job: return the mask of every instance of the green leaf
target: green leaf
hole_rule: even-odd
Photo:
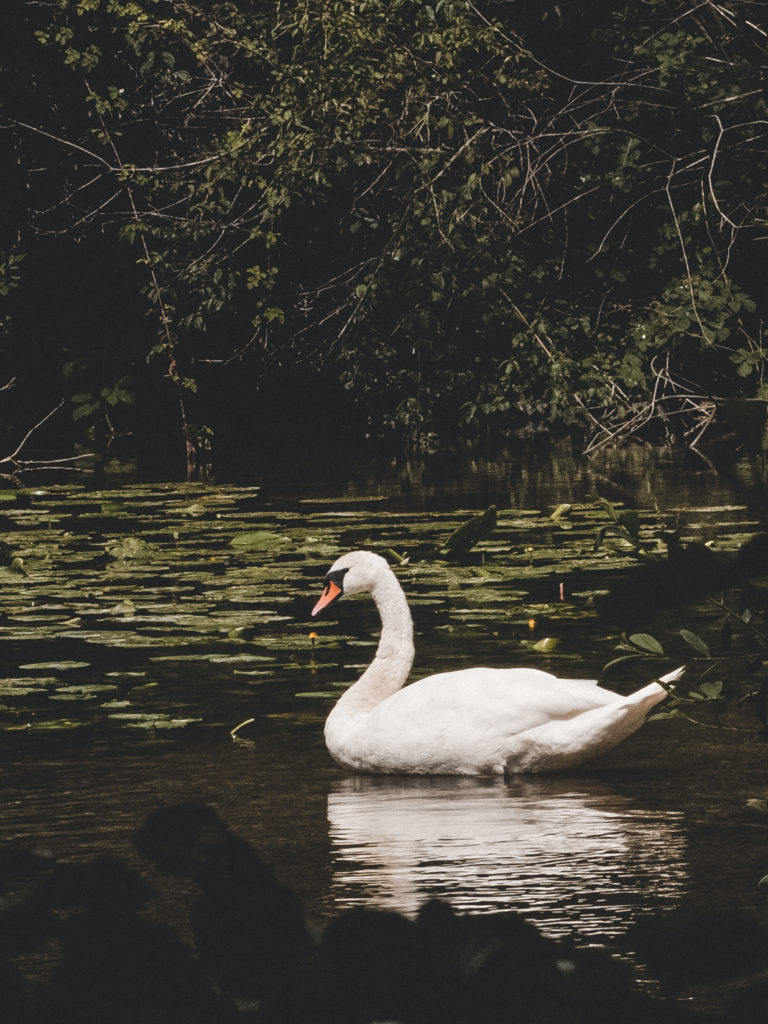
[[[718,680],[719,681],[703,682],[699,688],[700,692],[709,700],[714,700],[719,699],[722,695],[723,685],[722,681]]]
[[[89,402],[79,406],[73,410],[72,417],[74,421],[78,421],[87,417],[100,408],[100,402]]]
[[[646,652],[657,655],[664,655],[664,650],[660,642],[654,637],[648,634],[640,633],[629,636],[629,642],[634,646]]]
[[[291,543],[290,538],[270,531],[259,530],[237,533],[230,542],[230,546],[238,550],[257,551],[269,550]]]
[[[550,517],[551,521],[556,522],[563,518],[567,517],[571,512],[573,508],[573,505],[569,503],[561,503],[554,510]]]
[[[680,635],[684,641],[696,651],[704,657],[709,658],[711,657],[708,645],[696,634],[686,629],[680,629]]]
[[[558,638],[552,637],[543,638],[533,645],[533,649],[542,653],[548,653],[558,648],[561,642]]]

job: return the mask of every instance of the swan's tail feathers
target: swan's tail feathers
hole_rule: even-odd
[[[620,698],[616,703],[616,708],[631,709],[645,709],[646,713],[656,704],[667,697],[668,693],[664,686],[659,682],[652,682],[624,698]]]
[[[685,672],[685,666],[681,666],[675,670],[659,677],[658,682],[665,686],[678,680]]]

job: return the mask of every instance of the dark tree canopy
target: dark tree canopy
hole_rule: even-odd
[[[322,393],[360,433],[397,435],[412,443],[504,434],[528,427],[577,429],[593,444],[642,429],[697,438],[720,398],[767,397],[762,329],[768,181],[766,95],[768,7],[754,2],[539,3],[493,0],[305,0],[295,3],[236,0],[5,0],[0,38],[0,148],[4,198],[0,228],[0,326],[9,424],[34,394],[43,403],[65,399],[75,428],[97,433],[144,429],[183,433],[191,453],[220,438],[248,437],[276,416],[285,429],[311,430],[310,412]]]

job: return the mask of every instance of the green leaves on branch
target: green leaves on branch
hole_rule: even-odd
[[[762,277],[768,180],[761,139],[768,113],[762,83],[768,64],[764,35],[747,18],[726,16],[710,5],[648,3],[621,8],[554,4],[518,5],[513,33],[506,3],[309,0],[297,5],[167,0],[59,0],[37,29],[41,60],[69,76],[67,89],[34,112],[3,111],[18,124],[32,124],[46,155],[32,165],[51,180],[45,197],[26,213],[25,230],[39,233],[112,233],[135,247],[162,345],[171,335],[179,380],[197,379],[197,366],[270,368],[305,363],[333,373],[368,413],[373,431],[397,430],[414,445],[431,446],[440,435],[502,433],[533,424],[591,430],[595,445],[640,431],[695,440],[711,421],[712,397],[764,396],[766,359],[760,327],[766,315]]]
[[[108,418],[110,412],[120,405],[133,405],[136,395],[131,391],[129,382],[125,381],[119,385],[103,387],[98,394],[89,393],[78,393],[72,396],[70,400],[73,405],[72,417],[75,422],[82,421],[90,421],[98,417]]]

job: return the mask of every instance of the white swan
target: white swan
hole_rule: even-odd
[[[375,658],[363,675],[340,698],[327,718],[324,737],[331,756],[344,767],[362,772],[481,775],[528,772],[548,772],[566,769],[608,750],[639,729],[651,708],[667,695],[661,682],[670,682],[682,673],[681,668],[625,697],[599,687],[594,680],[560,679],[534,668],[495,669],[479,667],[431,675],[403,688],[414,659],[412,618],[402,588],[385,559],[369,551],[354,551],[339,558],[328,572],[322,595],[312,611],[313,617],[344,594],[371,592],[383,622]]]

